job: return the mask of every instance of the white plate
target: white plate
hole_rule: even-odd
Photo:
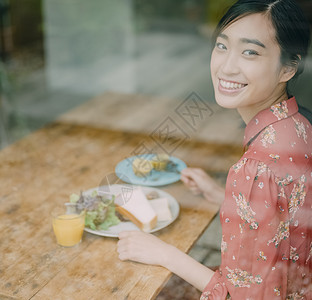
[[[156,227],[149,231],[152,233],[160,230],[166,227],[176,220],[179,214],[180,208],[178,203],[176,199],[172,196],[166,192],[156,188],[150,187],[142,186],[142,189],[145,194],[155,191],[158,193],[159,197],[166,197],[168,201],[169,207],[172,215],[172,219],[167,221],[157,222]],[[87,232],[97,235],[109,237],[118,237],[118,234],[123,231],[140,230],[136,225],[129,221],[127,222],[120,222],[118,225],[112,226],[107,230],[93,230],[89,228],[83,229]],[[116,185],[104,186],[98,187],[90,189],[84,192],[84,194],[91,194],[94,190],[108,192],[116,195],[121,193],[123,188],[130,189],[135,186],[131,185],[123,184],[124,185],[114,184]]]

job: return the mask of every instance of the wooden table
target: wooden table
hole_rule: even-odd
[[[170,277],[170,272],[162,267],[145,265],[132,262],[123,262],[118,259],[116,248],[117,239],[93,235],[85,232],[81,244],[72,248],[64,248],[57,245],[53,234],[49,215],[54,206],[66,202],[71,193],[78,193],[82,190],[98,186],[106,176],[114,173],[114,168],[119,161],[134,154],[142,143],[157,143],[156,139],[151,140],[151,135],[93,127],[87,124],[77,124],[59,120],[0,151],[0,299],[154,299]],[[160,238],[187,253],[216,214],[218,207],[204,202],[201,197],[194,197],[180,182],[160,188],[173,195],[179,201],[181,210],[178,218],[173,224],[155,234]],[[189,165],[203,165],[209,172],[209,162],[223,161],[225,157],[233,157],[239,155],[239,150],[231,145],[217,145],[197,141],[187,140],[176,149],[174,155],[182,159]],[[225,171],[230,163],[229,159],[221,168],[211,169],[211,173]],[[100,115],[102,110],[95,107]]]

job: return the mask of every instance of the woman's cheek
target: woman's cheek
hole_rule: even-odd
[[[218,66],[222,65],[221,64],[221,60],[220,56],[213,51],[211,58],[210,67],[212,82],[214,86],[214,88],[217,88],[218,80],[217,76],[218,70]]]

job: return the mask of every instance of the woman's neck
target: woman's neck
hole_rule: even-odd
[[[238,113],[240,114],[243,120],[247,125],[251,119],[255,116],[261,111],[270,107],[276,104],[288,99],[287,91],[283,93],[273,99],[266,101],[257,103],[253,105],[242,107],[237,108]]]

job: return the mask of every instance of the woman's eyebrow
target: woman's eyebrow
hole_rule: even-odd
[[[249,43],[257,45],[263,48],[267,48],[266,47],[263,43],[256,39],[242,38],[239,40],[243,43],[245,43],[249,44]],[[222,38],[226,40],[229,40],[229,37],[226,35],[222,33],[221,33],[217,35],[219,36],[218,37]]]
[[[263,43],[256,39],[242,38],[239,40],[244,43],[248,43],[249,45],[249,43],[257,45],[263,48],[267,48],[266,47]]]
[[[220,37],[227,40],[229,39],[228,36],[222,33],[220,33],[219,32],[218,37]]]

